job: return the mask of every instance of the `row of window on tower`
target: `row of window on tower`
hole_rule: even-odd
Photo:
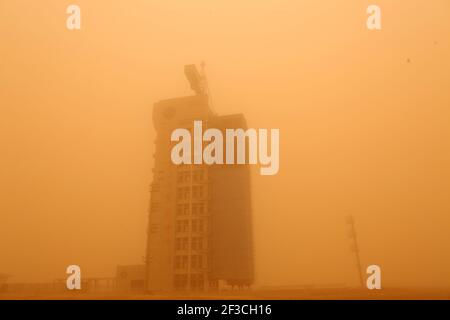
[[[177,270],[187,270],[188,268],[188,261],[189,256],[187,255],[179,255],[175,256],[175,261],[174,268]],[[191,255],[190,258],[190,263],[191,269],[202,269],[204,266],[204,256],[202,255]]]
[[[177,188],[177,200],[189,200],[190,198],[190,187],[181,187]],[[202,199],[204,195],[204,187],[202,186],[192,186],[192,198],[195,199]]]
[[[192,175],[192,181],[195,182],[200,182],[204,181],[205,175],[203,170],[196,170],[192,171],[179,171],[177,174],[177,183],[187,183],[191,181],[191,173]]]
[[[203,274],[191,274],[190,277],[190,283],[191,289],[197,289],[202,290],[204,287],[204,278]],[[188,275],[186,274],[178,274],[174,276],[174,280],[175,288],[178,289],[186,289],[188,285]]]
[[[190,208],[192,211],[192,215],[203,215],[205,212],[203,203],[192,203],[191,205],[187,204],[181,204],[177,205],[177,216],[186,216],[190,214]]]
[[[176,221],[176,232],[179,233],[189,232],[189,222],[191,222],[191,231],[194,232],[203,232],[204,230],[204,221],[200,219],[195,219],[189,220],[183,219],[185,220],[180,220]]]
[[[189,238],[187,237],[180,237],[175,239],[175,248],[177,251],[188,250],[189,248]],[[190,246],[192,250],[203,250],[204,248],[204,239],[201,237],[192,237],[190,242]]]

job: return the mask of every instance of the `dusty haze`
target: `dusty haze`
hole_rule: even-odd
[[[259,176],[257,165],[252,172],[257,285],[358,284],[357,272],[346,232],[345,217],[351,213],[355,217],[363,266],[376,263],[383,268],[383,286],[450,286],[450,4],[448,0],[376,1],[383,11],[383,31],[369,32],[365,26],[369,1],[312,0],[230,1],[147,1],[23,1],[0,1],[0,273],[12,273],[14,282],[39,282],[64,277],[67,264],[79,264],[86,276],[114,276],[116,265],[142,263],[145,252],[147,217],[155,134],[152,122],[152,104],[158,100],[192,94],[183,73],[183,65],[205,60],[214,107],[219,114],[244,113],[251,128],[280,128],[280,173],[275,176]],[[82,9],[82,31],[68,31],[65,26],[67,5],[77,3]]]

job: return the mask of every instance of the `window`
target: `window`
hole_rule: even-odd
[[[204,230],[204,225],[203,220],[199,219],[196,219],[192,220],[192,229],[190,229],[194,232],[203,232]]]
[[[188,248],[189,241],[188,238],[182,238],[182,241],[181,246],[182,250],[187,250]]]
[[[178,250],[187,250],[188,248],[189,242],[188,238],[184,237],[182,238],[176,238],[175,243],[175,249]]]
[[[190,180],[190,172],[188,171],[179,171],[177,174],[177,183],[182,183],[189,182]]]
[[[203,289],[204,282],[203,275],[201,274],[192,274],[191,277],[191,287],[195,289]]]
[[[176,223],[176,232],[186,232],[188,231],[189,221],[187,220],[178,220]]]
[[[190,229],[194,232],[203,232],[204,228],[204,225],[203,220],[199,219],[196,219],[192,220],[192,229]]]
[[[179,204],[181,205],[177,205],[177,213],[176,211],[177,216],[189,215],[189,204]]]
[[[197,170],[193,172],[193,181],[196,182],[201,182],[203,179],[203,170]]]
[[[177,188],[176,196],[177,200],[181,200],[183,197],[183,188]]]
[[[203,239],[200,237],[195,237],[191,239],[193,240],[192,241],[191,246],[192,250],[202,250],[203,248]]]
[[[191,267],[194,269],[198,269],[203,267],[203,256],[199,255],[192,255],[191,258]]]
[[[195,199],[199,199],[203,198],[203,186],[193,186],[192,189],[192,197]]]
[[[193,204],[192,205],[192,215],[200,215],[204,214],[204,204],[202,203],[195,203]]]
[[[179,255],[175,257],[175,269],[186,269],[187,267],[188,260],[188,256],[184,255]]]
[[[196,267],[197,269],[197,256],[191,256],[191,268],[195,269]]]
[[[196,250],[198,245],[198,238],[192,238],[191,248],[194,250]]]
[[[183,193],[184,199],[187,199],[185,200],[189,199],[190,193],[189,187],[185,187],[183,190]]]

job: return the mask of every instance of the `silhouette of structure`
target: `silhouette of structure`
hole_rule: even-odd
[[[246,122],[242,114],[223,116],[216,115],[210,107],[205,77],[199,73],[194,65],[185,66],[185,73],[196,95],[160,101],[154,105],[153,120],[157,133],[150,206],[146,263],[146,287],[148,291],[198,291],[219,289],[223,284],[240,287],[252,285],[254,277],[251,208],[250,174],[248,165],[174,165],[171,160],[171,150],[174,144],[170,139],[172,131],[178,128],[185,128],[193,132],[193,120],[202,120],[205,128],[210,127],[225,131],[225,128],[239,128],[246,129]]]
[[[361,262],[359,246],[358,244],[354,218],[351,215],[346,218],[346,222],[350,229],[349,232],[349,238],[350,238],[352,242],[351,247],[351,251],[355,254],[356,262],[360,284],[361,287],[364,287],[364,283],[363,272]]]
[[[146,270],[145,265],[125,265],[117,266],[117,270],[116,274],[115,285],[116,288],[121,291],[136,292],[140,292],[144,291],[145,281],[145,272]]]
[[[0,273],[0,293],[6,291],[8,287],[8,286],[7,282],[10,277],[11,279],[11,276],[7,274],[4,274]]]

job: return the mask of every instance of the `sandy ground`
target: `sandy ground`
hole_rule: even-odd
[[[420,299],[431,300],[450,300],[450,288],[442,289],[404,289],[388,288],[374,291],[355,289],[283,289],[232,291],[213,293],[173,293],[169,294],[159,293],[147,294],[115,293],[110,292],[102,293],[83,293],[57,294],[17,293],[6,293],[0,294],[0,300],[10,299],[19,300],[313,300],[328,300],[332,299],[345,300],[416,300]]]

